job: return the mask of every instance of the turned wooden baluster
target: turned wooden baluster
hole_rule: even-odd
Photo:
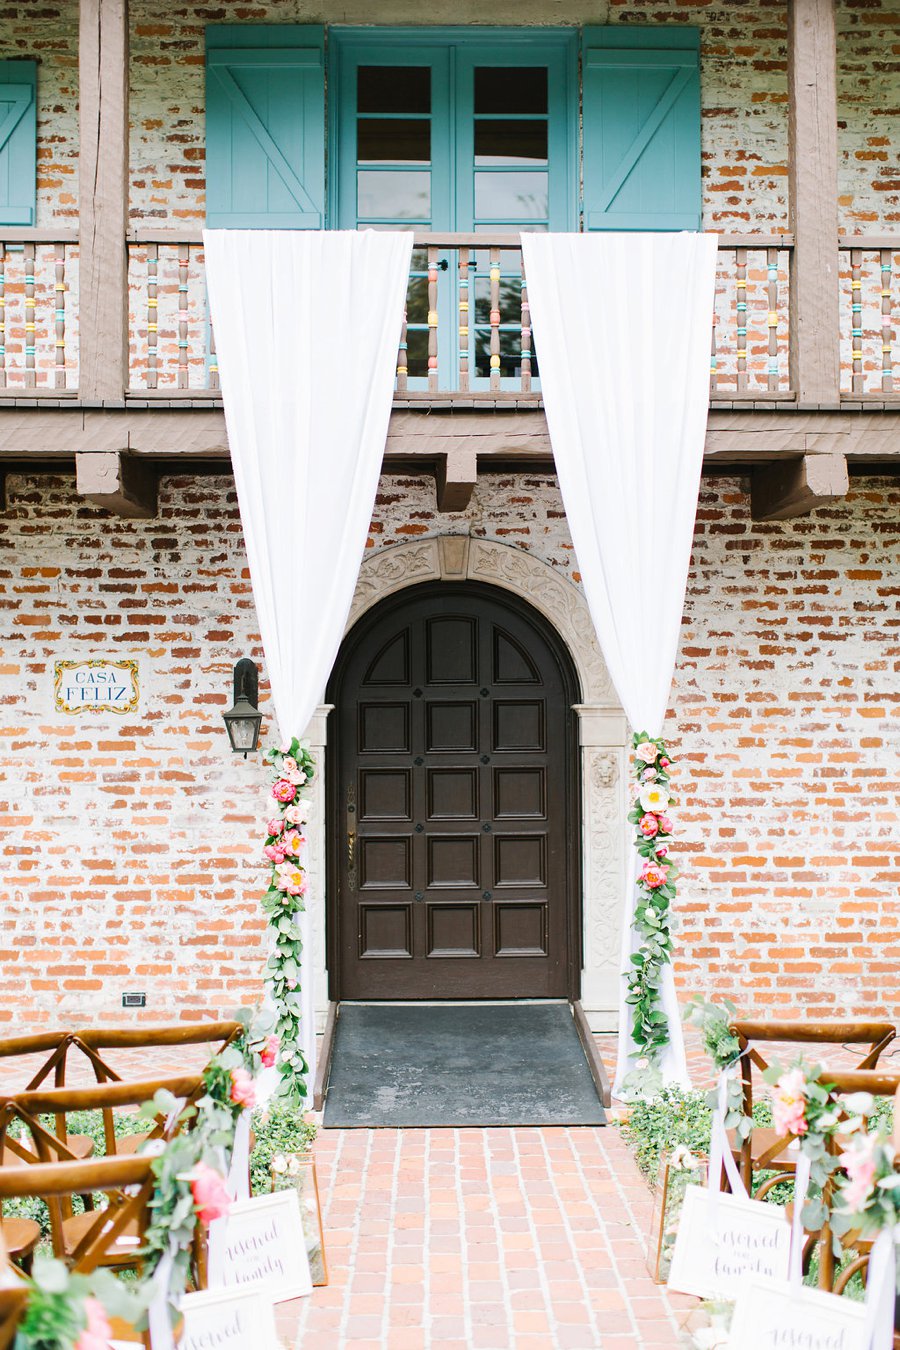
[[[55,387],[63,390],[66,386],[65,325],[65,289],[66,247],[64,243],[57,243],[55,254]]]
[[[210,389],[219,389],[219,371],[216,352],[215,335],[211,320],[209,326],[209,350],[208,383]]]
[[[523,392],[531,391],[532,369],[532,336],[529,301],[523,261],[523,270],[521,282],[521,388]]]
[[[767,260],[768,280],[767,284],[768,302],[768,371],[767,385],[769,390],[776,391],[779,387],[778,339],[777,331],[778,321],[778,249],[772,248],[767,251]]]
[[[736,352],[737,364],[737,388],[742,391],[748,385],[747,366],[747,250],[739,247],[736,251],[736,324],[737,346]]]
[[[493,246],[490,250],[490,388],[494,390],[499,389],[501,381],[500,372],[500,249]]]
[[[179,279],[178,290],[179,303],[178,310],[178,389],[185,389],[189,387],[188,336],[188,286],[190,251],[190,244],[180,244],[178,256]]]
[[[469,249],[461,248],[458,254],[458,324],[459,346],[459,388],[461,392],[469,392],[469,274]]]
[[[436,392],[438,388],[438,292],[437,288],[438,268],[438,249],[434,246],[429,246],[427,252],[428,340],[428,387],[430,392]]]
[[[408,385],[408,315],[407,304],[405,301],[402,318],[400,340],[398,350],[396,388],[398,392],[406,392]]]
[[[6,349],[6,304],[5,285],[6,281],[5,270],[7,258],[5,242],[0,242],[0,388],[7,388]]]
[[[892,249],[882,249],[880,257],[881,286],[882,338],[882,392],[891,392],[893,388],[892,367],[892,298],[891,294],[892,274]]]
[[[25,387],[34,388],[36,383],[35,360],[36,325],[35,320],[35,243],[26,243],[23,247],[25,274]]]
[[[147,387],[155,390],[158,386],[158,263],[159,250],[157,243],[149,243],[147,254]]]
[[[862,323],[861,282],[862,250],[851,249],[851,345],[852,367],[852,390],[855,394],[864,390],[864,378],[862,368]]]

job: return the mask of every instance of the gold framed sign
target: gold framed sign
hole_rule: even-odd
[[[140,695],[139,661],[132,659],[111,659],[99,658],[79,661],[71,660],[56,660],[54,667],[54,695],[56,711],[70,715],[104,712],[122,715],[134,712],[138,706]]]

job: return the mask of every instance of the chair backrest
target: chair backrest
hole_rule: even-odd
[[[63,1222],[68,1206],[64,1201],[73,1194],[90,1195],[92,1191],[105,1189],[90,1182],[89,1168],[114,1163],[125,1165],[135,1160],[147,1168],[150,1160],[140,1155],[121,1157],[112,1156],[84,1161],[77,1160],[70,1149],[66,1130],[52,1132],[40,1117],[51,1114],[56,1122],[75,1111],[100,1111],[106,1114],[122,1106],[140,1107],[163,1089],[185,1102],[195,1099],[202,1086],[202,1079],[194,1076],[123,1083],[117,1082],[96,1085],[86,1088],[43,1089],[9,1096],[0,1095],[0,1152],[7,1138],[9,1125],[15,1120],[21,1122],[30,1137],[31,1152],[25,1151],[21,1166],[0,1167],[0,1205],[5,1194],[30,1194],[39,1192],[15,1190],[16,1186],[35,1186],[38,1182],[26,1179],[40,1169],[54,1167],[62,1170],[57,1174],[46,1172],[44,1180],[57,1182],[58,1187],[47,1201],[54,1252],[60,1257],[64,1255]],[[178,1112],[168,1119],[158,1117],[150,1133],[151,1138],[171,1138],[179,1129]],[[86,1183],[67,1192],[66,1185],[77,1174]],[[115,1185],[118,1172],[108,1167],[104,1175]]]
[[[880,1056],[897,1034],[892,1023],[850,1020],[811,1022],[772,1019],[764,1021],[734,1020],[728,1028],[739,1042],[742,1079],[743,1111],[746,1116],[752,1116],[754,1095],[753,1088],[753,1073],[755,1068],[761,1073],[771,1067],[770,1060],[765,1057],[759,1047],[773,1044],[803,1046],[813,1045],[832,1046],[852,1044],[867,1047],[867,1051],[855,1068],[856,1072],[874,1069]],[[752,1135],[741,1143],[741,1171],[745,1184],[749,1185],[754,1165]],[[785,1136],[774,1141],[756,1161],[755,1166],[761,1170],[782,1152],[794,1136]]]
[[[117,1082],[146,1077],[146,1070],[142,1069],[137,1075],[117,1071],[124,1066],[113,1067],[108,1051],[137,1051],[157,1049],[176,1049],[187,1046],[211,1046],[208,1057],[212,1058],[242,1034],[243,1028],[238,1021],[225,1021],[127,1028],[100,1028],[80,1029],[72,1034],[73,1043],[90,1059],[97,1083]],[[112,1112],[103,1112],[106,1153],[116,1153],[116,1137]]]

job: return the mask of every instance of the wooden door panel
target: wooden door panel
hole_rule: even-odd
[[[437,998],[560,997],[572,988],[572,890],[578,875],[571,830],[573,734],[571,707],[578,693],[551,634],[522,606],[487,586],[425,586],[393,598],[366,616],[344,645],[330,691],[336,708],[333,818],[341,827],[333,848],[338,996],[345,998]]]

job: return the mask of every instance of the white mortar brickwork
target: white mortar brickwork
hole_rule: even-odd
[[[0,1005],[7,1023],[57,1021],[61,1015],[117,1016],[122,989],[147,989],[149,1016],[186,1015],[247,1000],[259,989],[264,931],[257,899],[266,874],[258,861],[267,782],[260,759],[230,755],[220,714],[230,699],[231,667],[240,655],[262,660],[232,479],[185,475],[162,479],[158,520],[125,522],[82,503],[70,477],[9,477],[8,513],[0,519],[0,701],[4,747],[0,799],[4,907],[0,922]],[[854,479],[847,502],[793,523],[751,523],[746,479],[726,478],[704,482],[668,733],[678,756],[679,974],[684,989],[733,994],[744,1007],[829,1015],[898,1015],[895,841],[900,797],[900,491],[895,479]],[[422,536],[464,532],[524,548],[577,583],[577,569],[552,474],[484,475],[465,515],[437,515],[432,478],[393,474],[382,478],[369,545],[380,548]],[[136,717],[69,718],[52,712],[53,660],[107,654],[139,657],[145,692]]]

